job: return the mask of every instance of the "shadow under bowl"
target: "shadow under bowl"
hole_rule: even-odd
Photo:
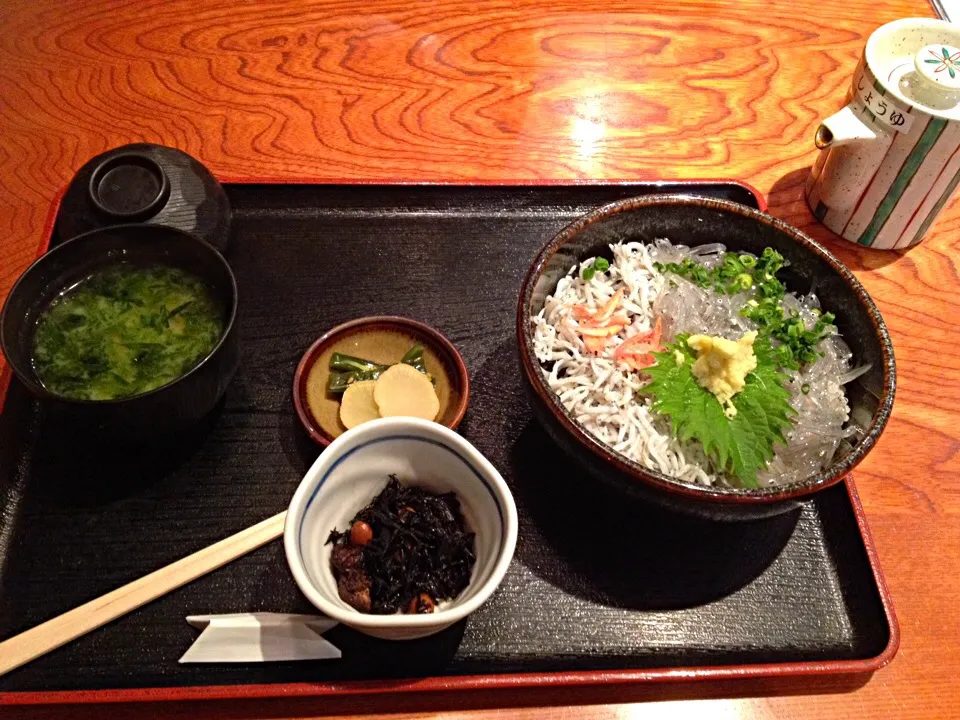
[[[0,317],[0,345],[17,379],[42,401],[51,421],[69,433],[107,440],[143,440],[190,428],[210,412],[222,396],[238,365],[238,340],[234,329],[238,299],[236,282],[230,267],[218,251],[204,241],[182,231],[159,225],[127,224],[84,233],[46,252],[23,273],[9,294]],[[177,268],[200,278],[222,309],[223,331],[217,343],[191,370],[164,386],[136,396],[112,400],[76,400],[57,395],[45,388],[35,373],[32,361],[34,336],[38,320],[46,308],[61,293],[99,269],[122,262],[140,266],[160,265]]]
[[[465,363],[456,347],[440,332],[421,322],[400,316],[370,316],[347,322],[331,329],[314,342],[303,356],[295,372],[293,384],[293,399],[298,418],[310,437],[324,448],[347,429],[340,422],[338,414],[339,398],[327,394],[321,402],[327,407],[312,412],[308,389],[310,382],[325,388],[330,371],[326,364],[333,351],[364,355],[362,351],[351,353],[350,342],[363,336],[398,335],[409,339],[409,344],[420,343],[437,360],[432,370],[444,373],[445,387],[438,385],[441,402],[437,422],[454,430],[464,417],[469,399],[469,377]],[[396,357],[372,357],[366,358],[386,364],[398,362],[405,349]],[[428,371],[432,361],[428,356]]]
[[[592,476],[630,495],[685,512],[720,520],[743,520],[767,517],[795,509],[799,501],[842,480],[873,448],[891,414],[896,376],[892,343],[880,313],[862,285],[836,257],[802,232],[764,213],[727,201],[677,195],[663,195],[629,199],[609,204],[571,223],[550,240],[535,260],[522,285],[517,312],[517,333],[522,372],[536,418],[554,441],[591,471]],[[571,267],[592,256],[610,257],[609,245],[624,242],[650,242],[662,238],[691,247],[722,242],[729,250],[760,255],[767,246],[779,251],[789,263],[781,276],[788,290],[804,295],[814,289],[824,308],[836,314],[835,325],[854,353],[853,366],[870,364],[870,370],[846,386],[851,421],[865,430],[858,441],[842,444],[830,466],[800,482],[752,489],[703,485],[682,481],[629,460],[588,433],[571,416],[547,384],[534,351],[532,321]]]

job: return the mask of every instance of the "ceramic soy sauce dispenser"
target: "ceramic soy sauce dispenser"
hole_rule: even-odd
[[[902,249],[920,242],[960,182],[960,26],[942,21],[926,19],[904,19],[881,26],[869,38],[846,98],[847,106],[820,124],[815,140],[820,152],[805,187],[806,200],[817,219],[844,239],[874,248]]]

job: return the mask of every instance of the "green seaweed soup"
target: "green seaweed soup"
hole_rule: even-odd
[[[215,346],[223,330],[223,312],[200,279],[181,270],[163,266],[139,267],[127,263],[104,267],[70,289],[51,303],[40,316],[35,334],[33,360],[34,370],[44,387],[54,394],[79,400],[114,400],[143,394],[173,381],[195,367]]]

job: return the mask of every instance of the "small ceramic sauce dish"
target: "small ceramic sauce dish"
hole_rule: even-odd
[[[422,346],[425,369],[432,379],[440,408],[434,421],[452,429],[457,427],[465,414],[469,397],[469,377],[463,359],[450,341],[436,330],[418,321],[396,316],[374,316],[354,320],[333,328],[318,339],[304,354],[294,375],[293,398],[297,414],[303,426],[313,440],[322,446],[327,445],[347,430],[340,417],[342,393],[334,393],[326,390],[331,373],[330,362],[335,352],[386,365],[396,365],[413,346]]]
[[[308,471],[290,502],[284,529],[284,549],[290,569],[302,593],[325,615],[370,636],[392,640],[406,640],[434,634],[465,618],[491,596],[504,577],[515,550],[518,529],[517,510],[509,487],[494,466],[464,438],[439,424],[415,418],[393,417],[369,421],[348,431],[332,442]],[[475,533],[473,549],[476,559],[468,586],[456,597],[438,604],[432,613],[379,615],[360,612],[341,598],[331,564],[332,545],[327,543],[331,530],[347,530],[354,516],[385,488],[390,474],[395,474],[403,485],[418,485],[433,493],[455,492],[468,531]]]

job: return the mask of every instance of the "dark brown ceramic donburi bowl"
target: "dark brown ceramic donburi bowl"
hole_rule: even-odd
[[[799,500],[840,481],[872,449],[885,426],[893,404],[895,381],[894,351],[881,315],[863,287],[837,258],[802,232],[768,215],[728,201],[679,196],[650,196],[611,203],[577,220],[558,233],[540,253],[524,280],[518,305],[517,328],[522,369],[536,416],[554,440],[600,478],[633,495],[680,510],[718,519],[752,519],[795,509]],[[609,244],[625,241],[651,241],[660,238],[691,246],[720,242],[732,250],[759,254],[769,245],[790,261],[781,276],[789,290],[804,294],[814,286],[824,308],[835,313],[837,327],[854,352],[854,365],[870,363],[871,370],[846,386],[853,421],[868,431],[855,445],[841,446],[831,466],[799,483],[754,489],[703,486],[676,479],[634,463],[591,436],[577,424],[545,382],[533,348],[531,318],[541,310],[547,297],[573,265],[596,254],[610,258]]]
[[[398,316],[374,316],[354,320],[335,327],[316,340],[302,357],[294,376],[293,397],[296,411],[302,425],[313,440],[325,448],[344,429],[338,420],[328,422],[326,426],[315,418],[308,400],[308,381],[314,367],[321,358],[327,361],[334,347],[349,354],[362,354],[343,349],[343,345],[362,336],[385,332],[409,337],[411,343],[420,343],[430,352],[446,377],[448,388],[441,399],[440,414],[436,422],[454,430],[464,417],[469,399],[469,376],[461,355],[450,341],[438,331],[418,321]],[[370,357],[366,359],[384,363],[399,362],[400,356],[393,358]],[[322,374],[317,378],[325,384],[329,371],[321,366],[316,369]],[[432,360],[428,357],[428,369]]]

